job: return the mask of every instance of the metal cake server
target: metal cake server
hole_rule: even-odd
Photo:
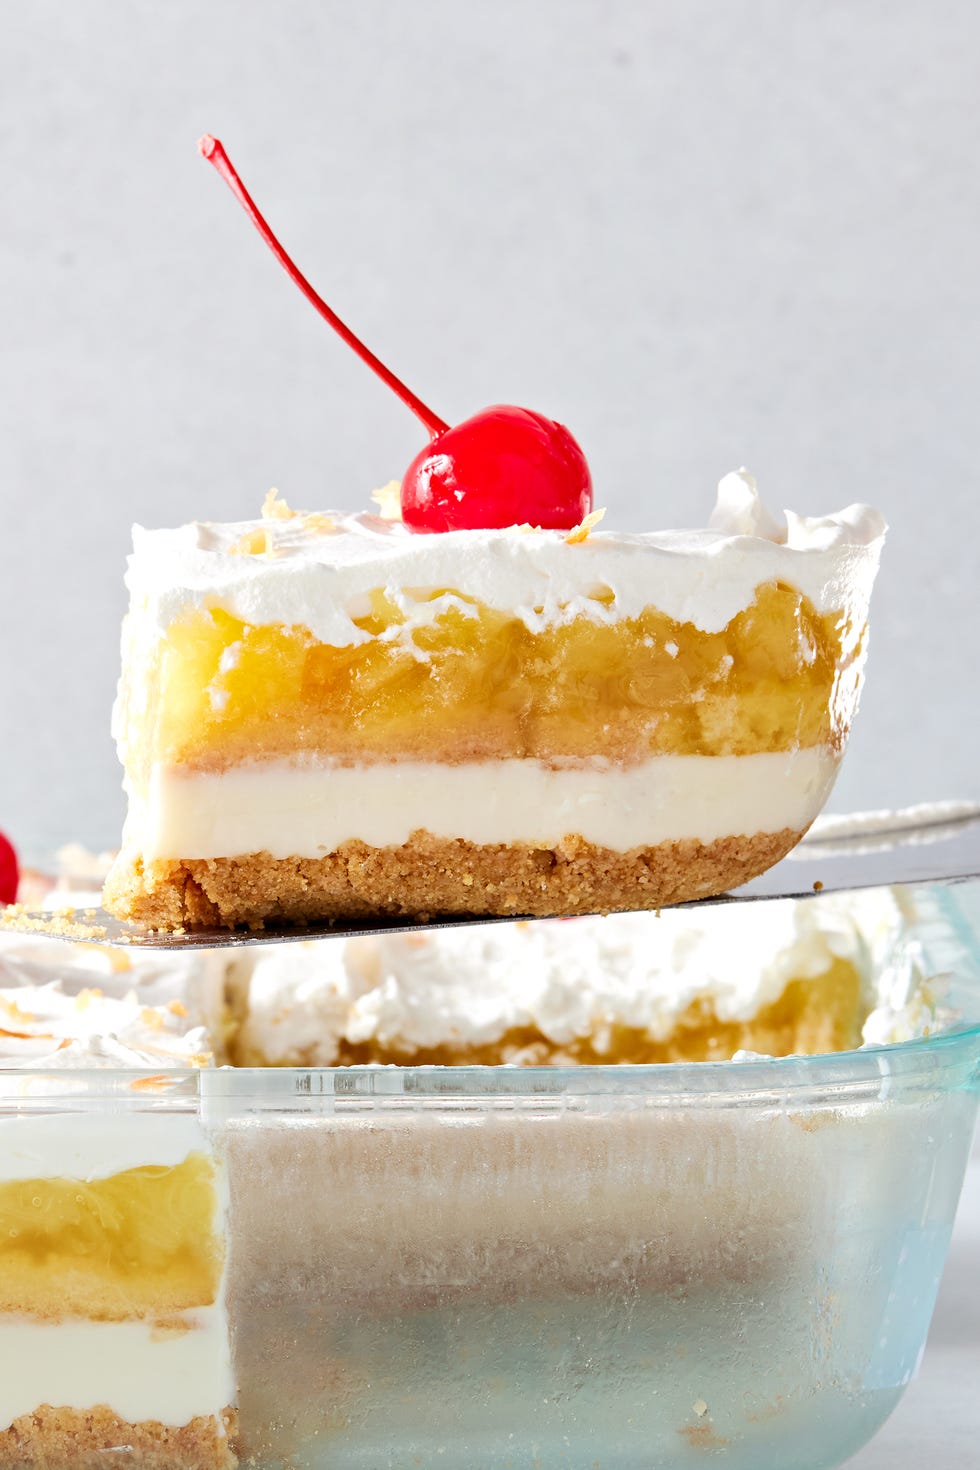
[[[810,898],[815,894],[894,885],[949,884],[980,878],[980,803],[947,802],[883,813],[873,812],[819,819],[801,843],[789,855],[757,879],[729,893],[697,901],[695,906],[780,898]],[[58,919],[67,919],[66,932],[52,932],[53,913],[12,909],[0,918],[0,932],[40,933],[71,942],[134,946],[162,950],[182,948],[237,948],[337,936],[408,932],[485,923],[512,922],[522,916],[435,918],[426,925],[400,917],[352,924],[323,923],[248,931],[201,929],[179,933],[146,930],[114,918],[101,909],[58,910]]]

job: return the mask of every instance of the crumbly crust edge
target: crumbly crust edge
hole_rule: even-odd
[[[199,1416],[182,1426],[167,1426],[156,1421],[128,1422],[104,1405],[85,1410],[43,1404],[29,1414],[18,1417],[0,1435],[0,1470],[91,1470],[104,1470],[109,1460],[124,1459],[128,1470],[235,1470],[239,1460],[231,1447],[237,1432],[237,1414],[230,1406],[219,1416]]]
[[[161,860],[145,863],[138,852],[122,850],[107,878],[103,902],[116,917],[163,930],[215,926],[261,928],[266,922],[355,921],[384,917],[426,921],[438,916],[550,916],[648,910],[720,894],[764,872],[795,846],[804,831],[786,828],[777,832],[727,836],[708,843],[687,839],[617,853],[572,835],[552,849],[522,844],[481,845],[417,831],[402,846],[379,848],[354,840],[319,858],[273,858],[268,852],[214,859]]]

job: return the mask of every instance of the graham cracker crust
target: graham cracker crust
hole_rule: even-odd
[[[124,1463],[128,1470],[235,1470],[238,1460],[230,1445],[238,1427],[235,1410],[226,1407],[219,1422],[212,1416],[199,1416],[183,1426],[166,1426],[154,1421],[128,1423],[104,1405],[86,1411],[45,1405],[15,1420],[0,1435],[0,1467],[4,1470],[105,1470],[108,1464]]]
[[[267,853],[214,859],[144,862],[138,853],[122,851],[108,875],[102,901],[114,916],[159,929],[225,926],[260,929],[266,921],[363,920],[381,916],[424,920],[443,915],[554,916],[653,909],[722,893],[764,872],[795,846],[804,832],[787,828],[777,832],[724,837],[708,844],[686,839],[618,853],[571,835],[553,849],[520,844],[479,845],[461,840],[437,838],[422,829],[399,847],[376,848],[355,840],[318,859],[296,858],[276,859]]]

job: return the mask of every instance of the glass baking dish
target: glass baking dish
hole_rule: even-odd
[[[918,1367],[939,1283],[976,1118],[980,1080],[980,962],[963,892],[936,889],[920,897],[920,938],[929,971],[947,971],[962,1024],[933,1038],[823,1057],[680,1065],[537,1069],[477,1068],[224,1069],[139,1076],[131,1072],[0,1072],[0,1160],[37,1119],[70,1119],[72,1128],[158,1130],[192,1122],[217,1160],[226,1242],[223,1298],[238,1404],[225,1463],[269,1470],[377,1470],[386,1466],[474,1470],[532,1466],[548,1470],[684,1470],[705,1461],[734,1470],[830,1470],[856,1451],[889,1415]],[[114,1464],[128,1447],[116,1443],[64,1464]],[[192,1457],[144,1458],[132,1447],[125,1463],[199,1466]]]

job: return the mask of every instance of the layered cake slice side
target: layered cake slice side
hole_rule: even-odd
[[[817,814],[832,784],[855,709],[866,647],[867,610],[884,532],[880,516],[861,506],[817,522],[791,516],[781,529],[765,514],[749,476],[725,480],[711,529],[698,532],[570,535],[526,527],[422,535],[381,517],[296,515],[274,500],[262,521],[138,534],[128,576],[131,595],[115,724],[130,802],[122,852],[107,881],[105,903],[119,916],[161,926],[442,913],[551,914],[653,907],[723,891],[765,869],[792,846]]]
[[[168,1095],[168,1072],[209,1063],[208,1039],[201,1028],[187,1029],[179,1005],[151,1006],[89,990],[70,995],[54,982],[0,989],[0,1053],[4,1071],[0,1135],[0,1466],[42,1465],[51,1470],[88,1470],[125,1445],[128,1463],[138,1467],[183,1467],[187,1470],[229,1470],[234,1464],[235,1391],[225,1304],[225,1186],[222,1168],[190,1096],[178,1107]],[[85,1071],[95,1094],[100,1074],[139,1068],[112,1106],[59,1098],[57,1074]]]

